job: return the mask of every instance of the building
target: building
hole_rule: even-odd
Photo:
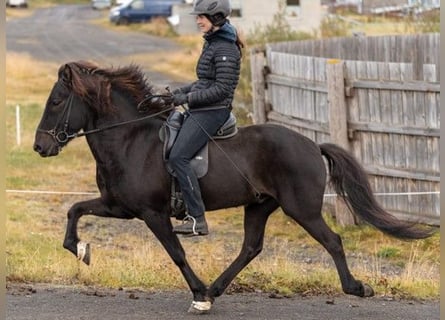
[[[333,11],[332,9],[340,7],[346,7],[355,8],[355,11],[361,14],[374,14],[397,13],[416,13],[428,10],[440,8],[440,0],[322,0],[322,4],[329,6],[330,10],[328,11]]]
[[[275,15],[282,11],[285,18],[293,30],[311,32],[318,29],[323,18],[326,12],[325,7],[321,5],[321,0],[269,0],[265,1],[253,0],[231,0],[232,8],[232,13],[230,20],[240,31],[246,34],[254,31],[257,26],[271,24]],[[173,14],[175,18],[171,20],[179,34],[188,34],[198,32],[194,19],[189,13],[192,9],[192,4],[182,4],[173,8]]]

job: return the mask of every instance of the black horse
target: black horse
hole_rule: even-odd
[[[244,241],[238,258],[208,287],[199,279],[187,262],[184,250],[178,238],[172,231],[170,197],[171,180],[163,161],[159,131],[166,117],[142,114],[137,109],[138,104],[156,91],[136,65],[117,68],[102,68],[87,62],[80,61],[62,65],[59,70],[58,79],[51,92],[35,137],[34,150],[43,157],[56,156],[69,141],[84,134],[97,164],[97,183],[101,197],[76,203],[69,209],[64,247],[89,265],[90,257],[89,247],[80,241],[77,232],[77,224],[80,217],[86,215],[127,219],[137,218],[142,219],[159,240],[184,276],[193,294],[192,312],[204,312],[209,310],[214,299],[222,294],[238,273],[262,251],[266,221],[273,211],[281,207],[284,213],[296,221],[324,247],[333,258],[345,293],[363,297],[373,296],[373,288],[353,278],[348,268],[340,237],[330,229],[323,219],[321,212],[327,172],[323,156],[326,158],[331,182],[339,196],[343,197],[352,210],[365,221],[393,236],[405,239],[417,239],[429,237],[433,231],[416,224],[402,222],[383,210],[374,199],[365,171],[351,155],[334,144],[317,145],[309,139],[284,127],[269,124],[241,127],[234,138],[209,144],[209,171],[200,181],[205,205],[208,211],[244,205]],[[168,112],[167,107],[149,98],[147,108],[154,113]]]

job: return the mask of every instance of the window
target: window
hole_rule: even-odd
[[[291,17],[298,17],[300,13],[301,8],[300,5],[300,0],[286,0],[286,14]]]
[[[242,6],[241,4],[242,0],[231,0],[231,3],[232,11],[230,16],[233,17],[242,17]]]
[[[131,8],[136,10],[140,10],[144,8],[144,2],[141,0],[135,0],[137,1],[133,1],[131,5]]]

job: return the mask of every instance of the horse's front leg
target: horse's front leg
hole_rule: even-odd
[[[185,252],[177,236],[172,231],[173,228],[169,216],[153,212],[144,214],[143,219],[147,225],[163,246],[175,264],[177,265],[185,279],[193,295],[193,301],[188,311],[192,313],[205,313],[209,311],[211,307],[211,303],[206,297],[207,287],[198,277],[187,262]]]
[[[130,218],[124,215],[120,212],[114,212],[102,202],[101,198],[96,198],[94,199],[75,203],[69,210],[67,214],[67,224],[64,242],[63,245],[66,249],[73,253],[79,259],[89,266],[90,260],[90,244],[80,241],[77,231],[77,225],[80,218],[84,215],[93,215],[103,217]]]

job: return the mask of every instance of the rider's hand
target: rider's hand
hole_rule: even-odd
[[[180,92],[182,93],[179,93],[173,94],[172,98],[172,102],[174,106],[176,106],[183,105],[188,103],[188,95],[184,93]]]
[[[188,107],[185,105],[178,105],[180,106],[176,106],[174,110],[183,114],[188,110]]]

